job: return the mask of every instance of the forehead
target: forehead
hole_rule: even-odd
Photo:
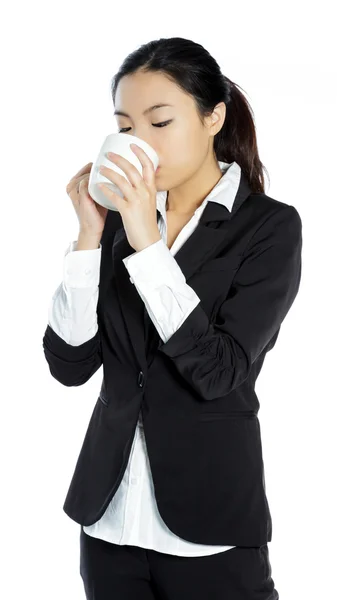
[[[144,72],[138,72],[122,77],[117,87],[115,99],[115,113],[122,112],[131,116],[137,116],[150,115],[151,113],[149,109],[155,105],[165,104],[170,106],[161,109],[172,112],[174,109],[178,109],[190,108],[192,100],[178,85],[162,73],[154,72],[142,73]]]

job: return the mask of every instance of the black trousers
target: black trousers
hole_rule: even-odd
[[[257,547],[235,547],[223,552],[207,556],[189,557],[175,556],[136,546],[113,544],[86,534],[81,525],[80,542],[80,574],[82,578],[87,600],[247,600],[279,600],[279,595],[274,586],[267,544]]]

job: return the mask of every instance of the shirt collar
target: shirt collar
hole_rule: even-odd
[[[196,210],[193,214],[199,217],[208,202],[212,201],[223,205],[231,212],[239,188],[241,175],[241,167],[235,161],[231,163],[227,163],[223,161],[218,161],[219,166],[223,174],[221,178],[211,191],[205,198],[200,206]],[[166,209],[167,191],[160,191],[156,193],[157,209],[160,213],[163,219],[166,220]]]

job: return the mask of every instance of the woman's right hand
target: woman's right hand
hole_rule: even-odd
[[[67,186],[66,191],[71,200],[78,218],[80,227],[80,231],[89,236],[102,236],[108,209],[96,203],[90,195],[88,191],[88,184],[90,173],[93,163],[91,162],[86,165],[72,177]]]

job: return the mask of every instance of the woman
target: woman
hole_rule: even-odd
[[[147,154],[137,146],[131,146],[143,166],[142,177],[131,163],[118,155],[109,158],[125,172],[129,181],[109,168],[102,172],[124,192],[122,198],[103,188],[119,212],[96,205],[87,190],[91,162],[70,180],[67,189],[79,219],[81,233],[65,255],[64,280],[54,295],[42,344],[52,375],[65,386],[83,385],[103,364],[103,380],[63,508],[80,526],[80,570],[87,599],[142,600],[278,599],[267,551],[273,528],[266,494],[258,412],[259,404],[254,387],[267,352],[274,347],[282,323],[297,294],[301,276],[302,225],[297,209],[266,195],[251,109],[238,87],[222,74],[217,63],[201,45],[182,38],[152,40],[127,57],[114,79],[112,95],[120,131],[146,140],[158,153],[160,169],[155,172]]]

